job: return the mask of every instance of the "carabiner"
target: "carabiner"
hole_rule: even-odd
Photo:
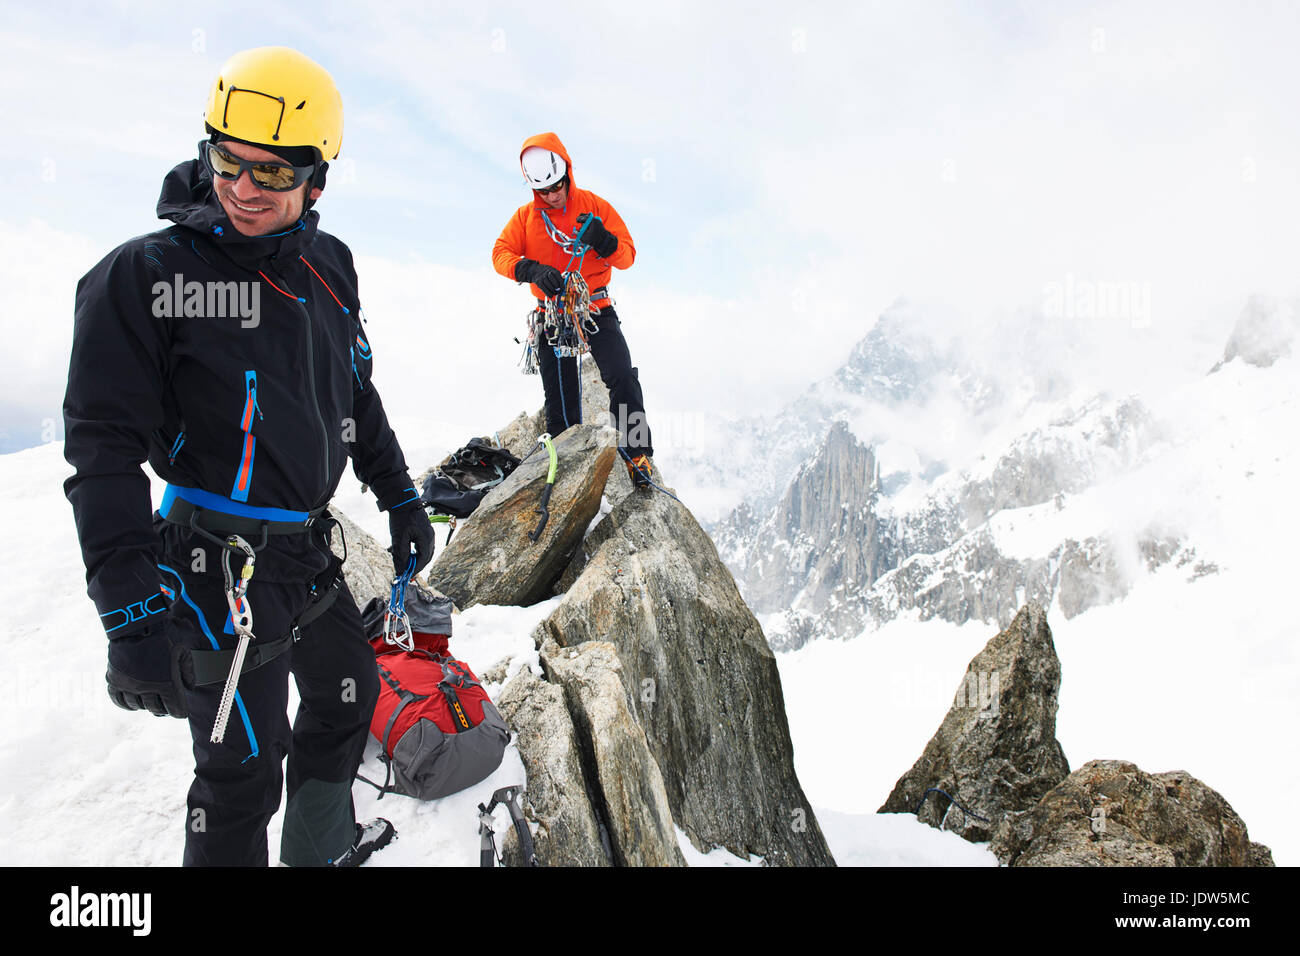
[[[385,642],[407,651],[415,650],[413,635],[408,616],[404,610],[395,614],[390,610],[385,612],[384,629],[384,636]]]
[[[414,650],[413,634],[405,607],[405,594],[407,585],[414,573],[417,557],[413,547],[406,569],[394,578],[391,588],[390,599],[385,615],[383,635],[386,643],[397,646],[408,651]]]

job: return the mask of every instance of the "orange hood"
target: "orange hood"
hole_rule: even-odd
[[[576,187],[576,182],[573,175],[573,164],[566,149],[556,134],[552,132],[547,132],[532,136],[525,140],[520,151],[520,162],[524,152],[530,148],[536,146],[541,147],[557,154],[563,159],[566,165],[566,174],[569,179],[570,188]],[[534,197],[535,204],[543,201]]]

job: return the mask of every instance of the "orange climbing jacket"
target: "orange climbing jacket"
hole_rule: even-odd
[[[608,259],[601,258],[589,249],[581,263],[581,272],[592,292],[608,285],[612,267],[627,269],[634,261],[635,249],[626,225],[611,205],[593,192],[577,188],[574,178],[572,161],[560,140],[554,133],[544,133],[526,139],[519,154],[536,145],[561,155],[567,165],[568,193],[566,205],[560,210],[553,209],[539,196],[519,208],[507,223],[493,248],[493,265],[498,273],[514,281],[516,264],[524,257],[563,270],[570,267],[571,256],[551,236],[542,212],[556,229],[568,236],[573,236],[577,230],[576,218],[586,212],[599,216],[605,228],[618,238],[618,247]],[[592,298],[592,306],[601,307],[609,302],[608,295]],[[535,297],[541,299],[545,296],[535,284],[530,286]]]

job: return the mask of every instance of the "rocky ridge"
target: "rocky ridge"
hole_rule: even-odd
[[[572,427],[556,441],[559,469],[546,533],[530,541],[540,488],[535,456],[489,493],[427,570],[428,583],[466,608],[481,603],[528,605],[558,592],[564,596],[533,634],[541,673],[511,661],[473,663],[505,681],[496,702],[512,728],[527,777],[524,808],[535,835],[538,855],[547,865],[683,865],[679,833],[701,853],[723,848],[737,857],[766,865],[834,865],[834,861],[795,773],[776,659],[710,539],[673,491],[634,491],[624,466],[614,460],[617,435],[598,414],[601,392],[590,363],[583,392],[589,424]],[[536,440],[537,417],[523,415],[498,432],[503,444],[524,455]],[[357,563],[373,560],[377,567],[352,576],[369,588],[392,568],[386,551],[356,547]],[[508,834],[505,853],[516,853]]]
[[[1062,671],[1042,604],[1031,601],[972,659],[958,686],[953,705],[915,764],[897,782],[879,813],[915,813],[921,823],[955,832],[971,842],[987,842],[1003,864],[1019,866],[1272,866],[1272,854],[1266,846],[1251,842],[1245,824],[1222,795],[1183,770],[1151,774],[1124,760],[1092,760],[1072,772],[1055,734]]]
[[[922,620],[937,617],[957,624],[973,619],[1006,627],[1024,601],[1056,602],[1067,617],[1125,596],[1139,564],[1150,570],[1171,562],[1188,567],[1191,579],[1217,570],[1176,535],[1154,523],[1134,540],[1113,533],[1061,538],[1032,556],[1005,554],[994,527],[1005,522],[1041,520],[1099,480],[1136,467],[1159,432],[1142,403],[1132,398],[1115,401],[1094,400],[1012,440],[997,459],[943,478],[921,502],[901,509],[883,493],[884,479],[873,449],[861,443],[843,422],[833,422],[818,453],[800,469],[776,507],[761,522],[749,511],[734,512],[721,544],[754,611],[765,616],[774,649],[790,650],[818,637],[850,637],[911,611]]]

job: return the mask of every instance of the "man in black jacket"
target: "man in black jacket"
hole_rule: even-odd
[[[272,46],[238,53],[223,68],[211,91],[200,158],[177,165],[163,183],[157,214],[175,225],[123,243],[81,279],[77,290],[74,336],[64,408],[67,458],[76,472],[66,483],[87,570],[88,590],[108,634],[108,695],[120,707],[189,719],[196,762],[186,819],[185,865],[266,865],[266,825],[279,806],[287,754],[287,800],[280,860],[288,865],[356,864],[393,837],[387,821],[357,825],[350,793],[378,692],[373,655],[330,546],[329,503],[348,459],[389,515],[396,570],[420,569],[432,558],[432,531],[371,378],[371,351],[362,326],[355,271],[348,246],[320,230],[313,204],[325,186],[326,160],[337,157],[342,135],[342,102],[327,71],[297,51]],[[218,711],[240,633],[253,633],[222,735]],[[158,511],[153,513],[144,460],[169,484]],[[302,701],[291,730],[287,715],[288,677],[292,672]]]

